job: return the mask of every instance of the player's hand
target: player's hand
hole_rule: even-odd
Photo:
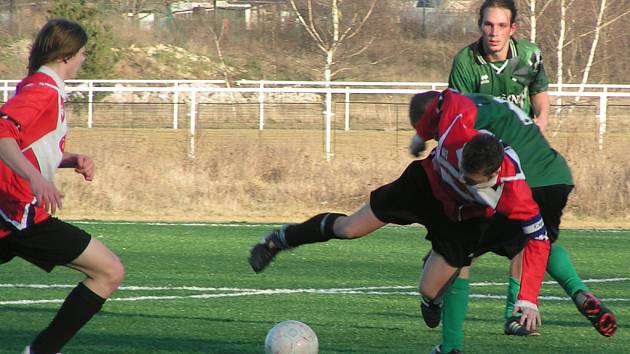
[[[93,160],[89,156],[83,155],[76,155],[76,163],[75,172],[76,172],[84,176],[85,181],[92,181],[94,174],[94,164]]]
[[[36,199],[36,205],[45,208],[45,210],[51,214],[55,214],[57,210],[62,208],[62,195],[53,183],[45,179],[42,175],[38,175],[29,180],[31,187]]]
[[[411,141],[409,148],[410,153],[414,156],[417,157],[426,149],[426,144],[424,140],[419,136],[415,134]]]
[[[515,305],[513,310],[513,314],[521,313],[521,316],[519,322],[522,325],[529,331],[534,331],[538,329],[542,322],[540,314],[536,305],[528,302],[529,301],[518,301]]]

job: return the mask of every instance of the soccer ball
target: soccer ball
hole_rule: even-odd
[[[288,320],[276,324],[268,333],[265,340],[265,354],[317,354],[319,351],[319,343],[316,333],[307,325],[301,322],[293,320]]]

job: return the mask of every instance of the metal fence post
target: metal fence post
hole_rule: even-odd
[[[259,130],[263,131],[264,125],[264,83],[262,80],[259,85],[260,90],[259,93]]]
[[[189,144],[189,158],[195,158],[195,144],[196,122],[196,90],[192,89],[190,92],[191,96],[190,107],[190,122],[189,127],[190,125]]]
[[[93,99],[94,93],[92,89],[93,87],[93,82],[89,80],[88,85],[88,120],[87,124],[88,128],[92,128],[93,124]]]
[[[604,91],[600,97],[599,102],[599,149],[601,150],[603,146],[604,136],[606,131],[607,111],[607,94],[608,90],[604,87]]]
[[[345,100],[345,111],[344,128],[345,132],[350,130],[349,124],[350,108],[350,87],[346,85]]]
[[[179,94],[179,87],[178,82],[175,82],[173,87],[174,91],[173,98],[173,106],[174,104],[173,111],[173,129],[178,129],[178,114]]]
[[[332,111],[332,90],[331,86],[326,86],[326,99],[325,122],[325,149],[326,159],[329,160],[332,156],[331,141],[331,137]]]

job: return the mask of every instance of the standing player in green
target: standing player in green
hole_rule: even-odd
[[[477,41],[460,50],[454,58],[449,79],[449,87],[463,93],[483,93],[507,100],[514,103],[534,119],[543,134],[548,122],[549,100],[547,92],[548,86],[548,80],[544,69],[541,51],[536,44],[523,40],[512,38],[517,29],[516,18],[517,12],[514,2],[510,0],[486,0],[481,7],[478,22],[482,37]]]
[[[410,119],[417,132],[412,144],[412,154],[424,146],[424,141],[435,138],[441,119],[448,121],[449,117],[459,116],[465,124],[479,131],[489,131],[514,149],[520,157],[523,169],[535,200],[538,204],[552,244],[547,271],[563,288],[575,303],[579,311],[588,318],[597,331],[604,336],[613,336],[616,330],[616,317],[589,290],[580,278],[574,268],[565,249],[555,242],[559,235],[559,227],[563,210],[573,186],[573,182],[569,168],[563,157],[552,149],[531,118],[511,102],[480,94],[461,95],[451,90],[446,90],[441,93],[429,92],[418,94],[412,99],[410,106]],[[469,289],[467,281],[458,278],[444,294],[441,309],[443,317],[443,343],[434,353],[449,353],[463,348],[463,323],[467,306]],[[513,306],[520,288],[520,266],[517,274],[512,273],[508,294],[508,304],[505,314],[506,319],[505,334],[530,335],[536,333],[523,327],[513,315]],[[431,309],[439,319],[440,306],[432,303],[423,306],[423,314],[425,321],[432,316]],[[432,327],[438,326],[433,320]]]

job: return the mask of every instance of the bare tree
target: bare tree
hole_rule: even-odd
[[[344,23],[345,15],[341,6],[345,0],[318,0],[314,6],[313,0],[306,0],[305,8],[299,7],[295,0],[289,1],[300,23],[305,29],[324,58],[324,81],[330,82],[336,74],[345,68],[340,68],[333,72],[333,65],[341,61],[336,55],[342,46],[359,34],[374,10],[377,0],[372,0],[364,13],[354,12],[349,20]],[[332,102],[332,93],[328,89],[325,101],[326,107],[324,112],[325,118],[325,149],[327,160],[332,156],[331,142]],[[357,49],[345,55],[345,59],[360,55],[372,44],[371,40],[361,45]],[[316,15],[316,6],[329,11],[328,16],[322,17]]]
[[[338,72],[345,69],[343,68],[333,71],[333,66],[341,61],[336,58],[338,50],[359,33],[371,15],[378,0],[371,0],[369,5],[363,14],[357,12],[353,13],[350,21],[342,22],[345,17],[341,5],[346,0],[326,0],[320,1],[314,5],[312,0],[306,0],[305,7],[298,6],[296,0],[290,0],[290,3],[297,16],[299,22],[305,29],[324,58],[323,73],[323,79],[330,82]],[[352,52],[345,55],[345,58],[354,57],[364,52],[372,42],[370,40]],[[329,13],[327,17],[328,21],[321,21],[324,17],[316,15],[316,9],[317,5],[328,9]]]
[[[608,21],[604,22],[605,13],[607,8],[607,0],[601,0],[596,23],[593,30],[580,36],[582,37],[589,34],[593,34],[593,39],[589,53],[588,59],[583,70],[582,77],[580,84],[579,92],[583,92],[589,78],[589,76],[599,42],[600,36],[602,32],[608,26],[630,13],[630,9],[621,13]],[[576,96],[576,102],[580,100],[580,96]]]
[[[230,80],[230,70],[226,64],[222,48],[222,42],[226,31],[227,25],[226,19],[224,19],[218,31],[216,30],[214,25],[210,26],[209,27],[210,36],[213,41],[214,45],[219,61],[219,66],[227,87],[229,88],[231,87]]]

